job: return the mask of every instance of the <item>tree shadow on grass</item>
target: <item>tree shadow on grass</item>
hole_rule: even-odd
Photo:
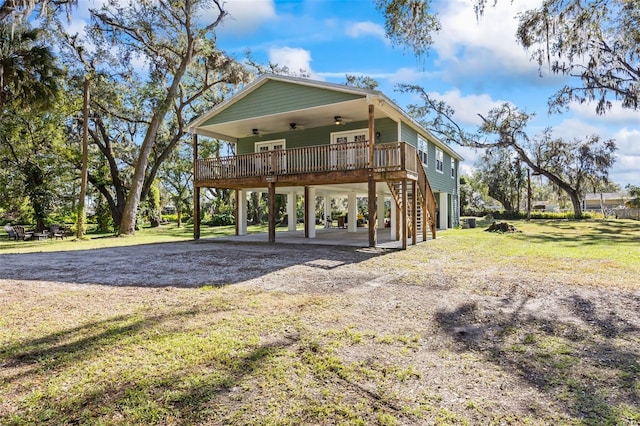
[[[578,295],[574,295],[563,300],[564,308],[573,313],[573,318],[558,318],[553,314],[525,310],[528,299],[505,298],[499,309],[489,308],[478,302],[464,304],[451,311],[439,311],[436,316],[437,324],[457,341],[460,350],[477,352],[488,361],[529,384],[548,396],[549,401],[565,409],[568,416],[587,424],[634,424],[640,421],[640,350],[640,325],[613,312],[604,312],[592,302]],[[640,300],[630,300],[631,312],[640,310]]]
[[[19,410],[10,417],[6,413],[0,413],[0,424],[76,424],[97,422],[136,424],[192,424],[207,420],[220,399],[247,376],[260,369],[266,359],[296,343],[298,338],[294,335],[284,335],[263,344],[255,344],[238,337],[234,349],[217,353],[214,347],[203,346],[211,352],[184,355],[182,348],[173,346],[159,356],[153,352],[159,348],[149,343],[156,339],[171,339],[174,335],[174,329],[163,329],[166,321],[181,323],[196,314],[208,316],[221,311],[204,304],[198,307],[155,315],[122,315],[53,333],[37,339],[24,339],[0,350],[0,364],[7,373],[0,376],[0,389],[22,389],[33,384],[34,388],[20,400],[14,395],[4,394],[13,406],[19,406]],[[184,363],[163,364],[181,356],[186,356]],[[190,361],[189,356],[198,357],[196,362]],[[235,335],[241,336],[241,324]],[[74,379],[74,370],[82,369]]]
[[[135,315],[121,315],[94,322],[87,323],[80,326],[53,333],[37,339],[22,339],[12,345],[0,348],[0,361],[3,368],[15,369],[18,373],[3,376],[3,383],[15,381],[29,375],[44,371],[53,370],[83,361],[92,357],[102,348],[120,343],[125,339],[175,316],[175,313],[165,313],[141,318]],[[181,317],[194,315],[198,310],[190,309],[179,313]]]
[[[636,221],[609,221],[603,220],[594,222],[589,228],[579,227],[570,222],[564,221],[555,221],[546,224],[559,229],[557,232],[551,231],[542,232],[534,234],[513,234],[514,238],[525,240],[531,243],[548,243],[550,242],[568,244],[576,246],[585,246],[603,244],[615,244],[621,247],[627,246],[636,247],[640,242],[640,223]],[[570,233],[573,229],[577,232],[574,234]]]

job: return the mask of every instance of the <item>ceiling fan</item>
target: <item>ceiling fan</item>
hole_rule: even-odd
[[[304,125],[301,125],[295,122],[291,122],[290,124],[289,122],[289,130],[293,131],[294,130],[302,130],[304,129]]]
[[[335,116],[334,117],[334,124],[337,125],[343,125],[352,121],[352,119],[346,118],[339,115]]]

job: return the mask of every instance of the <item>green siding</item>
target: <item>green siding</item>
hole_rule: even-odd
[[[457,179],[451,178],[451,156],[443,149],[443,153],[444,169],[442,174],[436,170],[436,145],[423,134],[423,138],[428,141],[428,164],[426,170],[428,178],[434,192],[444,192],[452,194],[457,194]],[[402,141],[406,142],[416,147],[418,136],[417,132],[407,124],[403,122],[401,129]]]
[[[414,146],[415,147],[417,147],[417,132],[408,125],[406,123],[402,123],[401,130],[402,141],[406,142]]]
[[[202,124],[204,126],[280,113],[336,103],[362,98],[363,95],[348,93],[284,82],[271,80],[259,87]]]
[[[380,133],[381,135],[378,142],[381,143],[385,143],[398,142],[397,122],[396,122],[391,119],[386,118],[384,119],[380,119],[375,121],[375,131]]]
[[[237,154],[245,154],[255,152],[255,143],[258,142],[282,139],[286,139],[286,149],[329,144],[331,132],[339,132],[367,128],[369,123],[365,121],[360,122],[353,122],[338,126],[333,125],[329,126],[300,130],[281,132],[255,137],[251,137],[240,139],[237,144]],[[375,125],[375,131],[381,133],[380,143],[392,142],[396,142],[396,124],[392,119],[384,119],[376,120]]]
[[[443,171],[442,173],[436,170],[436,147],[433,143],[429,142],[428,152],[429,162],[427,169],[427,175],[434,192],[439,192],[456,193],[457,185],[456,186],[457,179],[451,178],[451,157],[447,152],[443,150]]]
[[[448,207],[448,215],[447,222],[449,226],[457,226],[459,223],[459,212],[458,201],[459,197],[458,184],[458,173],[459,161],[455,160],[454,167],[457,171],[453,179],[451,176],[451,156],[443,149],[443,172],[441,173],[436,170],[436,145],[426,136],[422,135],[424,139],[428,141],[428,164],[426,169],[426,173],[431,186],[434,193],[447,193]],[[402,123],[401,130],[402,141],[406,142],[417,147],[418,134],[412,127],[405,123]],[[439,203],[439,196],[435,197]]]

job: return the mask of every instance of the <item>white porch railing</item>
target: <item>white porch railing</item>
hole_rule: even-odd
[[[198,159],[195,168],[195,181],[205,181],[265,176],[356,170],[369,168],[369,142],[363,142],[341,143],[263,152],[216,158]],[[417,172],[417,157],[413,146],[403,142],[374,144],[373,170],[377,172],[406,170]]]

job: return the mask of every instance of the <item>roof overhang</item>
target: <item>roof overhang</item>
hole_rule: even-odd
[[[311,128],[327,126],[334,123],[334,117],[339,116],[350,122],[368,121],[368,105],[374,105],[374,119],[390,118],[397,122],[404,122],[426,137],[454,158],[462,161],[463,157],[450,147],[442,142],[432,133],[408,115],[390,99],[378,91],[301,78],[268,74],[263,76],[244,88],[227,100],[194,120],[187,129],[191,133],[219,139],[234,143],[243,138],[252,136],[255,128],[262,136],[274,133],[281,133],[291,129],[291,123],[295,123],[298,128]],[[302,85],[358,95],[361,96],[356,99],[291,111],[211,124],[206,124],[210,119],[256,90],[270,80],[282,81]]]
[[[349,122],[368,121],[368,106],[370,102],[379,102],[370,96],[358,99],[281,113],[265,115],[239,120],[207,125],[195,123],[189,127],[190,133],[217,138],[230,142],[235,142],[241,138],[252,136],[253,129],[257,129],[262,136],[273,133],[281,133],[291,129],[291,124],[295,123],[297,127],[307,129],[319,127],[324,127],[334,124],[334,118],[338,116]],[[389,108],[374,108],[374,119],[390,117],[394,115]],[[202,123],[207,122],[203,119]]]

